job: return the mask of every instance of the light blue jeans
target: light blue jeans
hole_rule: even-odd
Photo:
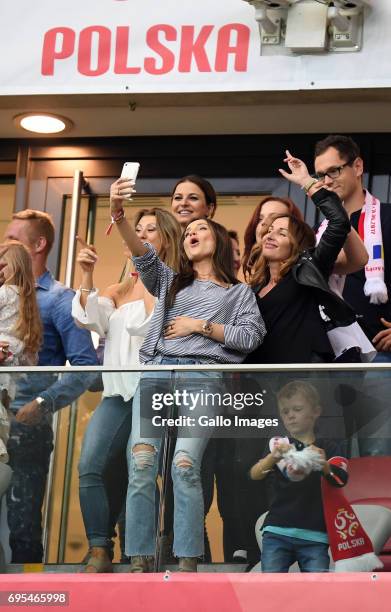
[[[125,455],[127,442],[131,431],[132,421],[132,400],[126,401],[120,396],[104,397],[94,412],[89,422],[84,436],[79,464],[79,486],[80,504],[85,528],[90,547],[112,547],[111,539],[114,534],[114,528],[125,499],[127,478],[126,471]]]
[[[205,390],[216,393],[220,391],[218,383],[222,376],[216,372],[197,372],[191,371],[179,372],[144,372],[133,399],[133,425],[127,451],[129,479],[126,508],[126,525],[125,548],[127,556],[148,555],[155,555],[157,515],[158,509],[155,502],[155,486],[159,465],[159,455],[165,427],[159,428],[159,437],[146,437],[142,435],[146,425],[146,417],[140,414],[140,389],[149,382],[160,381],[166,383],[173,381],[172,390]],[[174,554],[178,557],[197,557],[203,555],[204,539],[204,508],[200,472],[201,462],[208,440],[213,432],[213,426],[203,428],[202,437],[191,437],[190,428],[179,427],[171,470],[172,474],[174,495]],[[194,359],[158,357],[152,363],[164,365],[196,365],[201,362]],[[205,414],[206,409],[198,405],[191,412],[191,416],[196,419],[199,414]],[[178,416],[189,416],[189,409],[178,405]],[[146,444],[151,448],[147,450],[137,449],[138,444]]]

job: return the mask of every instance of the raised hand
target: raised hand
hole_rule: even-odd
[[[119,178],[111,185],[110,190],[110,202],[111,214],[113,215],[117,212],[123,208],[124,200],[129,201],[131,197],[136,191],[134,188],[135,182],[134,180],[130,180],[127,178]]]
[[[98,259],[95,247],[86,243],[79,235],[76,238],[81,247],[82,247],[77,256],[77,262],[80,266],[83,272],[88,272],[92,273],[95,265]]]
[[[287,172],[287,171],[283,169],[279,169],[279,172],[288,180],[303,187],[307,185],[311,182],[311,176],[308,171],[306,164],[301,160],[292,156],[288,150],[286,150],[286,157],[284,161],[288,166],[291,172]]]

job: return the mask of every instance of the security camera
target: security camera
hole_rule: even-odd
[[[330,2],[328,9],[328,13],[327,14],[329,22],[336,28],[340,31],[344,32],[349,30],[349,18],[340,14],[341,9],[335,6],[334,2]]]
[[[262,5],[266,8],[273,9],[279,9],[288,8],[298,0],[243,0],[253,5]]]
[[[366,7],[371,7],[372,3],[372,0],[336,0],[335,3],[338,6],[343,9],[349,10],[350,9],[360,9]]]
[[[345,8],[351,8],[358,7],[371,6],[372,2],[372,0],[339,0],[339,4],[340,4]]]

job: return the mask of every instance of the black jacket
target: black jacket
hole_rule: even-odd
[[[356,315],[352,308],[342,299],[331,290],[328,284],[328,280],[338,255],[343,246],[351,227],[349,218],[338,195],[325,189],[320,189],[311,197],[314,203],[328,221],[327,227],[319,243],[315,248],[302,253],[292,270],[293,276],[298,283],[313,288],[316,292],[319,305],[323,307],[325,314],[330,318],[333,327],[346,326],[356,321]]]

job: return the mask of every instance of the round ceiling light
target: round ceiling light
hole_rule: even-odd
[[[27,131],[42,134],[56,134],[67,130],[71,128],[73,124],[69,119],[61,116],[49,113],[34,113],[30,112],[18,115],[14,117],[14,121],[17,126],[22,128]]]

